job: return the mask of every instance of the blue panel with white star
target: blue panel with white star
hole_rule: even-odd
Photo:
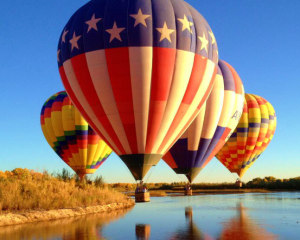
[[[71,18],[63,30],[59,40],[57,55],[58,65],[60,66],[67,60],[80,54],[97,50],[124,47],[139,47],[143,46],[169,48],[178,49],[193,52],[201,55],[210,59],[216,63],[218,59],[217,47],[214,36],[208,24],[201,14],[188,4],[181,0],[92,0],[79,9]]]

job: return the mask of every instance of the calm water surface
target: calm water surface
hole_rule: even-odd
[[[300,239],[300,192],[281,192],[279,193],[260,193],[213,195],[201,195],[189,197],[151,197],[151,203],[140,203],[130,210],[97,215],[91,215],[83,217],[33,224],[29,224],[0,228],[0,239],[58,239],[70,240],[117,239],[127,240],[134,239],[212,239],[244,239],[248,240],[265,239]]]

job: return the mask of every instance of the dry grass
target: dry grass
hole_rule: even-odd
[[[150,191],[150,195],[153,197],[163,197],[167,196],[167,193],[165,191],[161,190],[153,190],[155,191],[151,190]]]
[[[46,173],[40,173],[23,169],[16,169],[12,171],[0,172],[0,211],[11,211],[34,210],[45,210],[67,208],[82,207],[100,205],[113,203],[126,202],[130,201],[126,196],[116,191],[109,189],[102,185],[101,187],[97,186],[92,182],[86,183],[79,183],[73,178],[66,181],[52,176]]]

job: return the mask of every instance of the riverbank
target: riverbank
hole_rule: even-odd
[[[47,173],[41,173],[19,168],[12,171],[0,172],[0,226],[41,221],[52,220],[61,218],[79,216],[92,213],[106,212],[130,207],[134,205],[134,201],[127,196],[113,189],[111,189],[98,179],[93,181],[87,180],[82,182],[75,177],[65,173],[61,175],[51,175]]]
[[[134,206],[134,200],[130,200],[125,203],[113,203],[105,205],[92,206],[86,207],[80,207],[69,209],[60,209],[44,211],[27,211],[20,213],[6,213],[0,215],[0,226],[14,225],[17,224],[31,223],[45,221],[55,220],[59,219],[64,218],[76,217],[88,214],[103,213],[107,213],[118,210],[123,209],[128,209]]]
[[[133,210],[133,208],[126,208],[128,209],[113,210],[113,211],[97,213],[93,214],[88,214],[81,216],[63,218],[55,220],[35,222],[31,223],[19,224],[4,226],[0,227],[0,239],[18,240],[23,239],[102,239],[101,235],[102,236],[101,232],[103,227],[119,219],[124,217],[127,213]]]

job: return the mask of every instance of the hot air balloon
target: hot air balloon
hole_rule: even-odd
[[[218,66],[218,71],[213,89],[209,97],[201,111],[197,117],[185,132],[169,151],[164,155],[163,159],[177,174],[185,174],[190,182],[192,182],[198,174],[208,163],[222,147],[227,139],[234,130],[237,125],[242,112],[244,99],[244,91],[242,82],[235,70],[227,62],[220,60]]]
[[[197,115],[212,89],[218,58],[217,44],[214,35],[205,19],[193,8],[182,0],[175,1],[171,0],[92,0],[78,10],[70,19],[64,28],[59,40],[57,55],[60,75],[66,90],[72,101],[95,131],[104,139],[126,164],[136,180],[141,180],[152,166],[157,164],[163,155]]]
[[[256,160],[267,147],[273,137],[276,127],[276,115],[272,105],[262,97],[252,94],[245,94],[245,99],[243,112],[237,127],[227,142],[220,151],[216,155],[217,159],[232,173],[237,173],[240,178],[244,175],[247,170]]]
[[[42,131],[48,143],[61,159],[75,171],[81,179],[87,174],[94,173],[99,167],[108,157],[112,151],[111,149],[97,134],[88,124],[71,102],[66,92],[62,91],[55,94],[48,99],[43,106],[42,109],[40,118]]]

